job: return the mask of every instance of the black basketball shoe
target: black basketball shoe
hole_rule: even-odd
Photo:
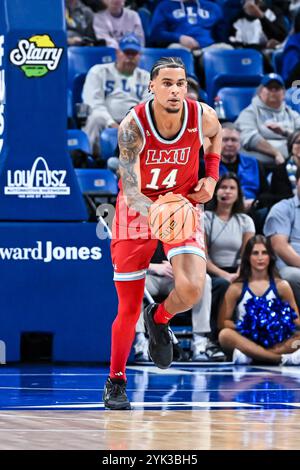
[[[171,365],[173,358],[173,346],[171,338],[168,327],[168,324],[156,324],[153,318],[156,310],[159,304],[150,304],[144,311],[144,320],[145,324],[149,337],[149,355],[152,360],[156,366],[162,369],[167,369]]]
[[[112,410],[130,410],[131,406],[126,394],[126,382],[122,380],[114,381],[109,377],[106,382],[103,394],[103,399],[105,407]]]

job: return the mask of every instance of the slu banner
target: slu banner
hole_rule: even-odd
[[[63,0],[0,0],[0,220],[86,220],[86,211],[67,150],[67,51]]]
[[[53,361],[109,361],[110,350],[111,326],[117,311],[117,297],[112,280],[113,272],[110,254],[109,240],[98,240],[96,233],[96,223],[84,223],[24,222],[20,223],[2,222],[0,226],[0,339],[6,346],[6,361],[20,361],[22,335],[35,332],[51,334],[53,338]]]

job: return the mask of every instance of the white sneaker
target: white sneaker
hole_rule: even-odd
[[[300,365],[300,347],[298,350],[292,353],[282,355],[281,364],[284,365]]]
[[[208,358],[205,351],[206,351],[206,347],[208,342],[208,338],[204,336],[198,334],[194,334],[193,336],[193,340],[192,347],[191,347],[193,355],[192,356],[192,360],[195,361],[208,361]]]
[[[149,361],[148,348],[148,340],[145,336],[145,334],[140,332],[136,334],[136,339],[134,344],[135,360],[135,361],[139,362],[140,361],[144,362],[145,361]]]
[[[239,350],[238,349],[234,349],[232,359],[234,364],[238,364],[242,365],[251,364],[253,360],[249,357],[243,353]]]

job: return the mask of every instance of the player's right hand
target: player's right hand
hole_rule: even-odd
[[[210,177],[204,177],[206,178],[201,178],[198,182],[198,183],[194,189],[194,192],[188,195],[188,199],[189,199],[198,203],[205,203],[209,201],[213,196],[217,181]]]

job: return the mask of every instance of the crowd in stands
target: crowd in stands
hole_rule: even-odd
[[[194,62],[194,72],[188,75],[188,98],[215,104],[223,129],[223,139],[219,181],[213,199],[207,206],[205,212],[205,229],[208,259],[206,288],[201,302],[192,309],[192,338],[191,357],[195,360],[224,360],[226,354],[238,363],[262,360],[273,363],[300,361],[286,357],[292,352],[286,344],[267,350],[242,337],[235,329],[234,311],[240,319],[244,314],[243,296],[247,290],[262,298],[270,287],[273,296],[288,301],[298,314],[300,302],[300,101],[297,91],[300,81],[300,1],[260,0],[130,0],[65,0],[68,43],[70,47],[103,46],[115,48],[115,60],[94,65],[87,71],[82,89],[82,100],[90,111],[82,128],[88,136],[92,152],[103,167],[108,163],[102,159],[100,134],[107,129],[116,129],[130,108],[148,98],[149,70],[144,69],[141,60],[144,48],[164,48],[188,51]],[[211,50],[231,51],[249,49],[257,50],[262,60],[262,73],[249,84],[224,83],[237,93],[246,86],[252,86],[253,90],[247,103],[238,111],[236,119],[228,119],[219,98],[212,103],[207,94],[209,83],[205,82],[205,56]],[[147,275],[147,287],[152,296],[166,296],[173,287],[172,268],[158,248]],[[270,261],[275,255],[277,271],[266,268],[262,284],[266,289],[257,288],[257,268],[252,253],[259,258],[259,252]],[[141,322],[138,322],[135,347],[136,357],[147,361],[147,339]],[[292,99],[286,102],[287,90],[292,87],[296,88]],[[249,263],[248,275],[240,274],[244,263]],[[117,173],[116,157],[112,166]],[[112,156],[118,157],[117,145]]]

